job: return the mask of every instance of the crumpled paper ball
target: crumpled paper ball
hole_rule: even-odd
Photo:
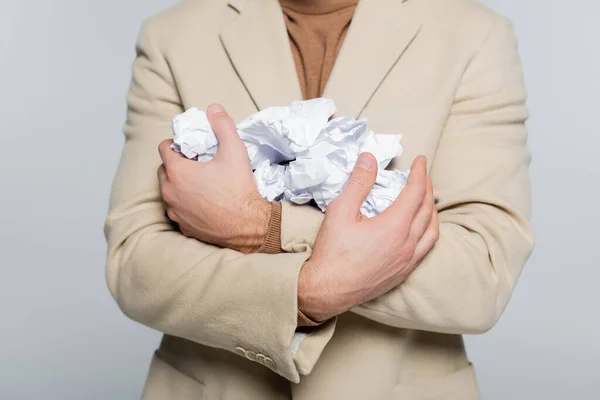
[[[336,111],[334,102],[326,97],[309,100],[292,102],[289,106],[266,108],[237,124],[237,130],[248,151],[249,159],[258,189],[262,196],[269,201],[287,200],[299,204],[304,204],[314,200],[322,212],[343,190],[360,152],[371,152],[376,159],[379,168],[375,185],[361,206],[361,212],[365,215],[371,217],[379,214],[393,202],[406,184],[408,173],[396,170],[384,170],[393,158],[402,155],[401,134],[376,134],[368,128],[366,119],[357,120],[351,117],[330,118]],[[206,162],[212,159],[218,150],[218,141],[205,113],[197,108],[192,108],[173,118],[172,127],[174,138],[173,149],[190,159]]]

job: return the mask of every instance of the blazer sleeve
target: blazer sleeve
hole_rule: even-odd
[[[440,240],[405,282],[387,293],[351,310],[360,315],[390,326],[448,333],[484,333],[496,323],[506,306],[525,263],[532,251],[534,242],[530,223],[530,183],[528,170],[531,157],[527,147],[525,122],[528,116],[525,91],[514,31],[509,21],[499,17],[477,54],[469,63],[455,97],[451,111],[430,169],[435,195],[439,198]],[[286,251],[305,251],[313,246],[323,215],[319,210],[284,203],[282,213],[282,248]]]
[[[297,333],[297,288],[299,271],[309,255],[308,251],[294,253],[245,255],[187,238],[177,231],[165,216],[158,183],[157,170],[161,162],[157,149],[159,142],[170,136],[170,122],[173,116],[184,111],[169,66],[160,45],[153,39],[152,19],[144,23],[138,37],[131,85],[128,96],[127,120],[124,126],[125,144],[113,185],[105,230],[108,247],[106,272],[109,289],[122,311],[132,319],[164,333],[183,338],[208,346],[227,350],[261,363],[293,382],[298,382],[300,374],[308,374],[334,331],[335,320],[315,328],[311,335]]]

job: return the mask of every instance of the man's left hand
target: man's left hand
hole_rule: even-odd
[[[209,243],[248,253],[254,252],[262,245],[267,234],[271,212],[271,204],[262,197],[257,189],[248,158],[247,151],[237,132],[236,126],[222,106],[215,104],[209,107],[207,111],[208,118],[219,141],[219,148],[215,156],[211,161],[203,163],[188,159],[170,148],[173,140],[166,140],[160,143],[159,150],[163,163],[157,171],[163,200],[168,217],[179,225],[181,231],[184,235]]]

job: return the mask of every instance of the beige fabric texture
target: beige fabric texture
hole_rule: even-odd
[[[113,187],[105,230],[108,243],[107,280],[112,295],[127,317],[166,334],[153,359],[143,396],[143,400],[237,399],[351,399],[470,400],[479,398],[474,370],[465,353],[461,334],[489,331],[501,315],[534,244],[530,223],[529,152],[526,142],[526,95],[511,22],[470,0],[361,0],[323,94],[338,103],[338,114],[369,118],[369,125],[377,133],[403,133],[404,154],[389,167],[407,169],[416,155],[427,155],[440,215],[440,240],[407,281],[386,294],[303,334],[297,332],[297,287],[299,270],[310,254],[323,214],[314,208],[283,203],[281,230],[282,254],[243,254],[183,237],[167,220],[161,202],[156,171],[161,162],[157,150],[158,142],[171,136],[170,119],[192,105],[204,109],[212,102],[222,102],[236,121],[270,105],[283,105],[302,97],[281,8],[276,0],[199,1],[189,0],[145,21],[139,35],[124,131],[126,140]]]

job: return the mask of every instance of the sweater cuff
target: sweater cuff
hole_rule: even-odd
[[[297,323],[298,327],[314,327],[322,325],[322,324],[327,321],[319,322],[314,321],[307,316],[299,310],[298,311],[298,319]]]
[[[275,201],[271,203],[271,215],[267,234],[265,240],[261,246],[256,252],[266,254],[277,254],[282,252],[281,245],[281,203]]]

